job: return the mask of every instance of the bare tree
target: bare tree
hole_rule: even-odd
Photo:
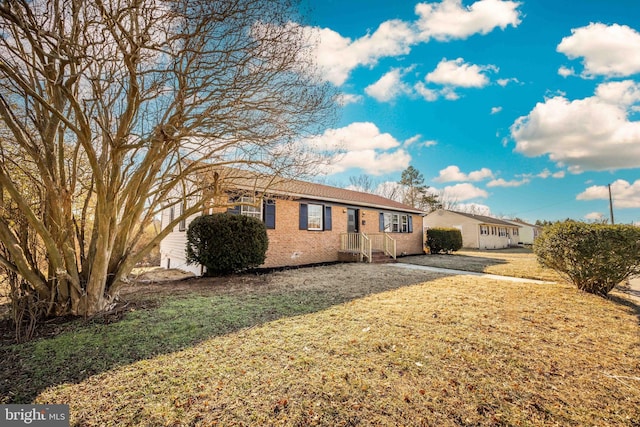
[[[370,175],[363,174],[356,176],[350,176],[349,181],[350,187],[358,191],[369,193],[374,193],[376,189],[376,184]]]
[[[0,183],[4,210],[0,216],[0,240],[3,245],[0,264],[15,275],[42,308],[40,315],[68,314],[91,315],[108,307],[126,275],[139,260],[185,217],[201,210],[203,180],[189,178],[213,164],[252,168],[266,174],[300,174],[316,161],[300,152],[300,138],[316,133],[333,111],[331,89],[315,77],[304,28],[295,23],[294,6],[287,0],[8,0],[0,4],[0,117],[3,123],[0,145]],[[135,246],[164,205],[181,203],[188,198],[192,202],[143,247]],[[182,199],[169,197],[180,189],[189,189]],[[10,216],[8,208],[19,213],[19,224]]]

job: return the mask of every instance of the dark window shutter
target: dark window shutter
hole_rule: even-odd
[[[275,201],[264,201],[264,219],[265,225],[267,229],[275,229],[276,213],[276,208]]]
[[[382,232],[384,231],[384,213],[380,212],[379,215],[379,231]]]
[[[227,213],[239,215],[241,212],[240,206],[238,205],[230,207],[227,208]],[[230,196],[229,199],[229,203],[237,202],[240,199],[237,197]]]
[[[324,230],[332,230],[332,211],[331,206],[324,206]]]
[[[413,233],[412,215],[408,215],[408,231],[409,233]]]
[[[302,204],[301,202],[299,212],[299,229],[302,230],[307,230],[308,228],[308,205],[306,204]]]

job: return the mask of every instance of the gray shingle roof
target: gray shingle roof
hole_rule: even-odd
[[[515,224],[495,218],[487,216],[473,214],[454,211],[450,211],[450,212],[466,217],[474,219],[484,224],[491,224],[496,225],[509,226],[513,227],[516,226]]]

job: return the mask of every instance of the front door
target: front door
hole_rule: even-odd
[[[359,231],[358,224],[358,210],[349,208],[348,210],[347,208],[347,232],[350,233],[356,233]]]

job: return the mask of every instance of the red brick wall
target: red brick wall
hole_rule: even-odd
[[[264,267],[292,266],[337,261],[340,247],[340,234],[347,231],[347,207],[342,205],[332,205],[332,231],[317,231],[299,230],[299,208],[300,202],[296,201],[278,199],[276,203],[276,227],[272,230],[267,230],[269,239],[269,247]],[[397,242],[397,254],[421,254],[423,250],[423,231],[422,217],[418,215],[413,215],[413,233],[389,233]],[[360,209],[360,231],[367,233],[379,233],[379,210],[367,209]]]

